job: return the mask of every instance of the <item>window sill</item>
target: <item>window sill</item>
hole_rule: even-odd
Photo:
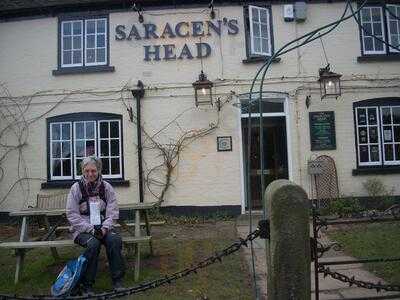
[[[65,188],[69,188],[78,180],[67,180],[59,181],[61,180],[57,181],[51,181],[45,182],[41,184],[41,189],[52,189]],[[105,179],[105,181],[109,182],[113,187],[118,186],[128,187],[130,186],[130,182],[129,180],[117,179]]]
[[[52,75],[55,76],[71,74],[85,74],[89,73],[108,72],[114,72],[116,67],[112,66],[88,66],[86,67],[79,67],[61,68],[52,71]]]
[[[260,56],[256,57],[249,57],[243,60],[242,61],[243,64],[257,63],[260,62],[265,62],[271,57],[263,56]],[[272,60],[273,63],[277,63],[281,61],[281,58],[277,57]]]
[[[400,174],[400,166],[393,166],[389,167],[385,167],[367,168],[352,169],[352,174],[353,176],[372,175],[379,175],[396,174]]]
[[[357,62],[361,63],[364,62],[375,62],[396,61],[400,61],[400,54],[391,54],[387,55],[384,54],[380,55],[365,55],[357,57]]]

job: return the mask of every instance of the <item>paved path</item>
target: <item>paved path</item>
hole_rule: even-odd
[[[389,295],[391,293],[382,293],[377,294],[375,290],[371,290],[355,287],[350,287],[346,284],[329,277],[323,278],[323,274],[319,274],[319,278],[320,300],[352,299],[355,298],[367,297],[370,299],[377,299],[378,296]],[[265,241],[258,238],[253,242],[254,255],[255,259],[256,279],[258,290],[259,299],[262,300],[266,299],[266,274]],[[351,265],[345,265],[331,266],[330,269],[348,275],[355,276],[355,279],[375,283],[380,282],[384,283],[384,281],[362,268],[362,264],[353,264]],[[237,220],[237,230],[240,237],[245,238],[249,231],[249,220],[248,215],[242,215]],[[342,252],[328,251],[324,256],[323,261],[351,260],[355,258],[347,256]],[[249,265],[252,274],[252,267],[251,252],[250,247],[244,249],[244,255]],[[312,266],[312,272],[311,276],[312,280],[311,286],[312,292],[312,299],[315,299],[314,288],[314,269]],[[253,216],[254,229],[257,227],[258,222],[261,218],[260,213]],[[323,243],[330,242],[325,238],[321,239]],[[400,299],[399,297],[392,299]]]

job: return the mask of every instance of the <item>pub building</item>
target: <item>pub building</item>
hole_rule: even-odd
[[[395,195],[400,194],[400,55],[398,49],[400,38],[400,5],[391,2],[368,5],[358,13],[364,30],[351,18],[329,34],[309,44],[274,59],[266,74],[262,96],[258,93],[260,81],[256,81],[254,92],[250,94],[251,84],[259,68],[282,46],[308,32],[338,19],[345,9],[345,1],[195,1],[62,0],[54,1],[3,0],[0,4],[0,93],[1,100],[0,143],[0,212],[4,215],[10,211],[34,205],[37,194],[65,193],[81,175],[79,164],[85,156],[96,155],[103,160],[103,177],[115,186],[119,203],[162,200],[161,209],[177,214],[245,214],[250,202],[253,210],[262,209],[260,178],[263,172],[266,186],[275,179],[286,178],[302,186],[311,198],[315,197],[315,173],[309,165],[321,156],[328,157],[336,168],[338,196],[368,196],[363,183],[370,178],[377,178]],[[264,171],[260,170],[260,127],[263,138]],[[246,175],[251,178],[251,200],[246,195]],[[248,142],[252,145],[251,154],[247,156]],[[371,32],[383,41],[372,38]]]

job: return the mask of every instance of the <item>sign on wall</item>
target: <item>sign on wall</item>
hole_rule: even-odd
[[[319,112],[310,112],[309,117],[310,135],[311,151],[324,150],[332,150],[336,149],[335,119],[333,111],[323,111]]]
[[[212,47],[207,42],[198,42],[201,38],[205,39],[210,36],[215,35],[220,36],[224,34],[231,35],[236,35],[239,31],[238,20],[223,18],[222,20],[204,21],[185,21],[174,24],[167,23],[159,25],[159,24],[148,23],[128,25],[120,24],[116,25],[115,30],[115,41],[126,41],[153,40],[154,43],[143,46],[144,52],[144,61],[150,61],[172,60],[183,59],[204,58],[209,56],[212,52]],[[161,43],[165,38],[172,39],[182,39],[189,40],[193,37],[194,43],[186,43],[178,48],[174,43],[163,44]]]

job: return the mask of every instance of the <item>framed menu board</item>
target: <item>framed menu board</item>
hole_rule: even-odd
[[[310,112],[309,115],[310,139],[311,147],[311,151],[324,150],[332,150],[336,149],[336,141],[335,124],[334,111],[322,111],[320,112]]]

